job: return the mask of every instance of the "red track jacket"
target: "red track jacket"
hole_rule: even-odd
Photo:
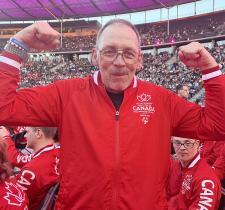
[[[23,167],[19,173],[15,178],[13,182],[24,190],[27,195],[29,199],[29,210],[37,210],[40,205],[51,186],[53,186],[59,182],[59,173],[58,169],[59,159],[59,146],[53,145],[49,145],[37,151],[33,156],[32,160]]]
[[[180,191],[176,198],[176,202],[172,202],[174,206],[170,206],[169,210],[196,210],[200,209],[209,210],[214,210],[218,209],[221,193],[221,189],[220,182],[213,170],[207,163],[205,159],[200,159],[200,155],[198,153],[193,160],[189,164],[187,167],[182,169],[182,175],[181,180]],[[176,181],[176,177],[170,177],[173,179]]]
[[[15,184],[8,180],[9,181],[1,182],[0,183],[0,209],[3,210],[28,210],[28,199],[26,195],[22,190],[22,189]]]
[[[206,107],[202,108],[195,104],[185,101],[172,92],[148,82],[140,81],[134,78],[132,84],[124,91],[124,98],[120,110],[116,111],[110,99],[107,94],[98,72],[92,77],[71,79],[57,82],[48,86],[16,91],[17,86],[18,88],[20,60],[14,55],[4,52],[0,58],[0,124],[17,124],[35,126],[54,126],[59,127],[61,149],[60,166],[62,177],[56,209],[65,210],[109,210],[113,209],[128,210],[161,210],[167,208],[165,188],[168,174],[170,157],[170,141],[171,135],[178,136],[183,136],[205,140],[225,140],[225,134],[225,80],[224,76],[217,76],[221,74],[220,69],[213,69],[213,72],[204,72],[206,95]]]

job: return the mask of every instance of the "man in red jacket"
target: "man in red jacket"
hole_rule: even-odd
[[[176,197],[173,195],[172,205],[169,208],[169,210],[194,210],[198,209],[213,210],[218,209],[221,193],[221,189],[220,182],[213,169],[207,163],[205,159],[200,158],[199,149],[200,141],[198,140],[184,138],[178,137],[173,137],[173,145],[179,162],[172,162],[171,172],[174,176],[170,176],[170,186],[178,186],[177,181],[177,177],[179,177],[181,172],[181,178],[180,183],[178,188],[179,192]],[[179,165],[181,169],[181,171],[176,167],[172,164]],[[175,169],[177,171],[172,171]]]
[[[206,108],[202,108],[186,101],[169,91],[151,83],[138,80],[135,76],[136,71],[142,69],[142,57],[140,35],[132,24],[124,20],[115,19],[107,23],[98,33],[96,46],[93,50],[92,57],[92,63],[100,69],[95,74],[86,78],[77,78],[56,82],[48,86],[17,90],[19,79],[19,70],[22,62],[27,58],[29,49],[48,50],[56,47],[59,43],[60,34],[44,22],[37,22],[19,32],[9,41],[0,57],[0,124],[10,124],[38,126],[54,126],[59,127],[60,143],[62,147],[60,159],[60,168],[62,176],[57,202],[56,209],[90,209],[153,210],[167,209],[165,187],[169,169],[170,143],[171,135],[183,136],[205,140],[222,140],[225,136],[225,98],[220,96],[225,95],[225,80],[216,61],[202,45],[196,42],[180,47],[179,57],[187,66],[199,68],[202,74],[206,91]]]

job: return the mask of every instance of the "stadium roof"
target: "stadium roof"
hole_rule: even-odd
[[[132,12],[141,11],[163,7],[173,6],[173,5],[185,3],[195,1],[193,0],[0,0],[0,21],[12,21],[39,20],[60,19],[75,18],[94,17],[98,16],[118,14]]]

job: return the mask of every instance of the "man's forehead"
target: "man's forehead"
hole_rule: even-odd
[[[126,25],[120,23],[116,23],[107,27],[102,33],[99,38],[98,43],[97,43],[99,47],[103,44],[106,45],[106,44],[113,45],[117,44],[119,40],[119,43],[123,43],[123,40],[132,40],[131,44],[132,43],[135,46],[139,45],[138,38],[134,30],[130,27]]]
[[[186,142],[188,141],[189,142],[197,141],[195,139],[187,138],[177,137],[173,137],[173,141]]]

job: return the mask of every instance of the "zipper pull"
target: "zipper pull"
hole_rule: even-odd
[[[116,111],[115,118],[117,120],[119,120],[119,111]]]

